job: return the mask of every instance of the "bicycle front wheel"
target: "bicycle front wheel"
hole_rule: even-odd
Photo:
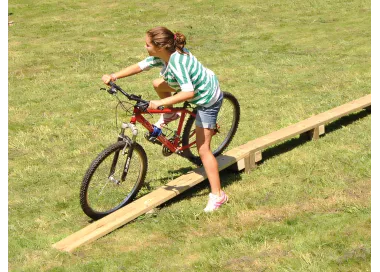
[[[217,128],[215,129],[215,133],[212,138],[210,146],[213,154],[215,157],[221,154],[228,146],[232,140],[237,130],[240,119],[240,106],[237,99],[229,92],[223,92],[224,97],[222,105],[218,114],[217,121]],[[195,141],[196,140],[195,125],[195,117],[190,116],[188,120],[185,125],[182,140],[182,145],[185,146]],[[183,155],[191,161],[198,165],[202,165],[197,151],[196,145],[193,146],[183,151]]]
[[[94,220],[99,219],[117,210],[132,201],[142,187],[147,171],[147,157],[145,152],[141,145],[135,143],[132,155],[128,163],[128,152],[131,147],[122,140],[110,146],[98,155],[96,159],[92,162],[83,179],[80,191],[80,201],[83,212]],[[127,174],[124,173],[127,168]]]

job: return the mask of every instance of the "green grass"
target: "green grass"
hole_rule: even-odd
[[[8,245],[8,270],[13,271],[370,271],[371,262],[371,115],[361,113],[347,117],[327,127],[327,134],[318,141],[304,142],[294,139],[265,151],[263,164],[249,174],[223,171],[221,175],[223,185],[231,200],[229,204],[211,215],[202,213],[209,190],[206,182],[163,205],[152,214],[143,216],[104,237],[69,254],[57,251],[50,246],[90,223],[79,207],[79,191],[81,180],[89,164],[102,149],[117,139],[114,116],[115,99],[99,91],[102,75],[142,60],[147,55],[143,46],[145,31],[160,24],[182,32],[188,37],[188,47],[199,60],[218,75],[222,89],[233,93],[240,100],[242,115],[238,132],[231,145],[236,146],[368,94],[371,89],[371,2],[355,0],[321,1],[310,0],[266,1],[171,1],[164,4],[152,0],[114,3],[101,1],[44,1],[10,0],[8,6],[9,19],[15,22],[8,30]],[[147,181],[152,189],[162,185],[194,166],[175,155],[162,159],[160,147],[149,144],[139,137],[148,155],[149,165]],[[149,99],[156,98],[150,82],[158,76],[158,70],[119,81],[120,85]]]

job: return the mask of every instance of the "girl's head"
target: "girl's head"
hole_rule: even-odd
[[[165,27],[155,27],[146,32],[147,38],[150,43],[153,47],[157,47],[158,50],[162,48],[166,50],[171,53],[178,51],[179,53],[186,54],[183,50],[186,43],[186,37],[182,34],[178,32],[174,33]],[[147,41],[147,49],[150,54],[149,44]],[[155,50],[154,48],[151,50]]]

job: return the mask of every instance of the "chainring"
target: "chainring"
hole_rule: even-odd
[[[173,154],[173,152],[164,145],[163,144],[162,152],[163,156],[167,157]],[[172,138],[168,140],[172,143],[174,143],[174,139]]]

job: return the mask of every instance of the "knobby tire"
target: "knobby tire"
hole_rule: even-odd
[[[99,219],[119,209],[132,201],[136,196],[143,184],[146,176],[148,164],[147,160],[147,156],[141,145],[135,142],[126,180],[122,182],[118,185],[109,179],[111,168],[114,168],[114,178],[120,181],[124,169],[130,144],[128,142],[124,155],[123,150],[127,143],[123,141],[120,141],[103,150],[90,165],[83,179],[80,191],[80,202],[83,212],[90,217],[95,220]]]

